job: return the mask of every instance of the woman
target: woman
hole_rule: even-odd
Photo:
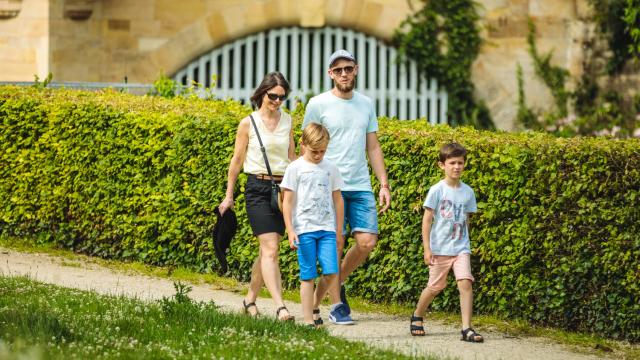
[[[236,136],[234,152],[228,171],[228,180],[225,198],[218,207],[221,214],[234,206],[233,192],[241,167],[248,176],[245,191],[247,213],[252,230],[259,242],[259,255],[252,268],[249,290],[243,302],[244,312],[253,316],[259,314],[255,301],[263,284],[265,284],[277,308],[276,317],[281,320],[294,320],[282,301],[282,283],[278,260],[279,245],[285,229],[282,215],[271,210],[270,204],[271,182],[254,128],[249,117],[245,117],[239,124]],[[295,159],[295,147],[293,136],[291,117],[279,109],[291,90],[289,84],[280,72],[272,72],[267,74],[250,99],[255,110],[252,114],[264,145],[274,180],[279,183],[288,164]]]

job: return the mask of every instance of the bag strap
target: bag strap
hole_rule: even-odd
[[[260,145],[261,152],[262,152],[267,171],[272,183],[272,185],[275,185],[269,163],[264,145],[263,145],[256,123],[251,113],[249,116],[250,118],[256,134],[258,141]]]

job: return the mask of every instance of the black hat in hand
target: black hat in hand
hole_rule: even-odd
[[[214,212],[217,218],[217,221],[214,227],[212,234],[214,242],[214,246],[215,254],[221,266],[220,273],[223,274],[227,272],[228,267],[228,263],[226,259],[226,253],[231,241],[237,230],[237,218],[235,212],[229,208],[221,216],[219,210],[216,206]]]

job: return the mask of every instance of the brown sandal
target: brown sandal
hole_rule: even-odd
[[[255,302],[250,302],[252,303],[247,304],[244,299],[243,299],[242,303],[244,308],[244,314],[247,315],[254,317],[255,317],[259,315],[259,311]],[[250,307],[254,307],[256,311],[255,315],[254,313],[253,315],[249,310]]]
[[[285,307],[287,306],[283,306],[279,308],[278,308],[276,312],[276,317],[278,320],[285,321],[294,321],[295,319],[295,317],[291,315],[290,314],[289,310]],[[280,315],[279,315],[282,310],[286,310],[288,314],[288,315],[281,318]]]

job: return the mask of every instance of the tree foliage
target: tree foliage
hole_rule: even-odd
[[[469,125],[479,128],[489,129],[494,128],[489,112],[485,105],[474,99],[474,86],[471,80],[471,67],[478,55],[481,43],[478,24],[479,16],[476,9],[477,3],[471,0],[450,0],[448,1],[424,1],[424,6],[406,19],[395,32],[393,39],[399,50],[399,60],[414,60],[424,81],[429,77],[434,77],[447,91],[449,98],[448,116],[452,125]]]

